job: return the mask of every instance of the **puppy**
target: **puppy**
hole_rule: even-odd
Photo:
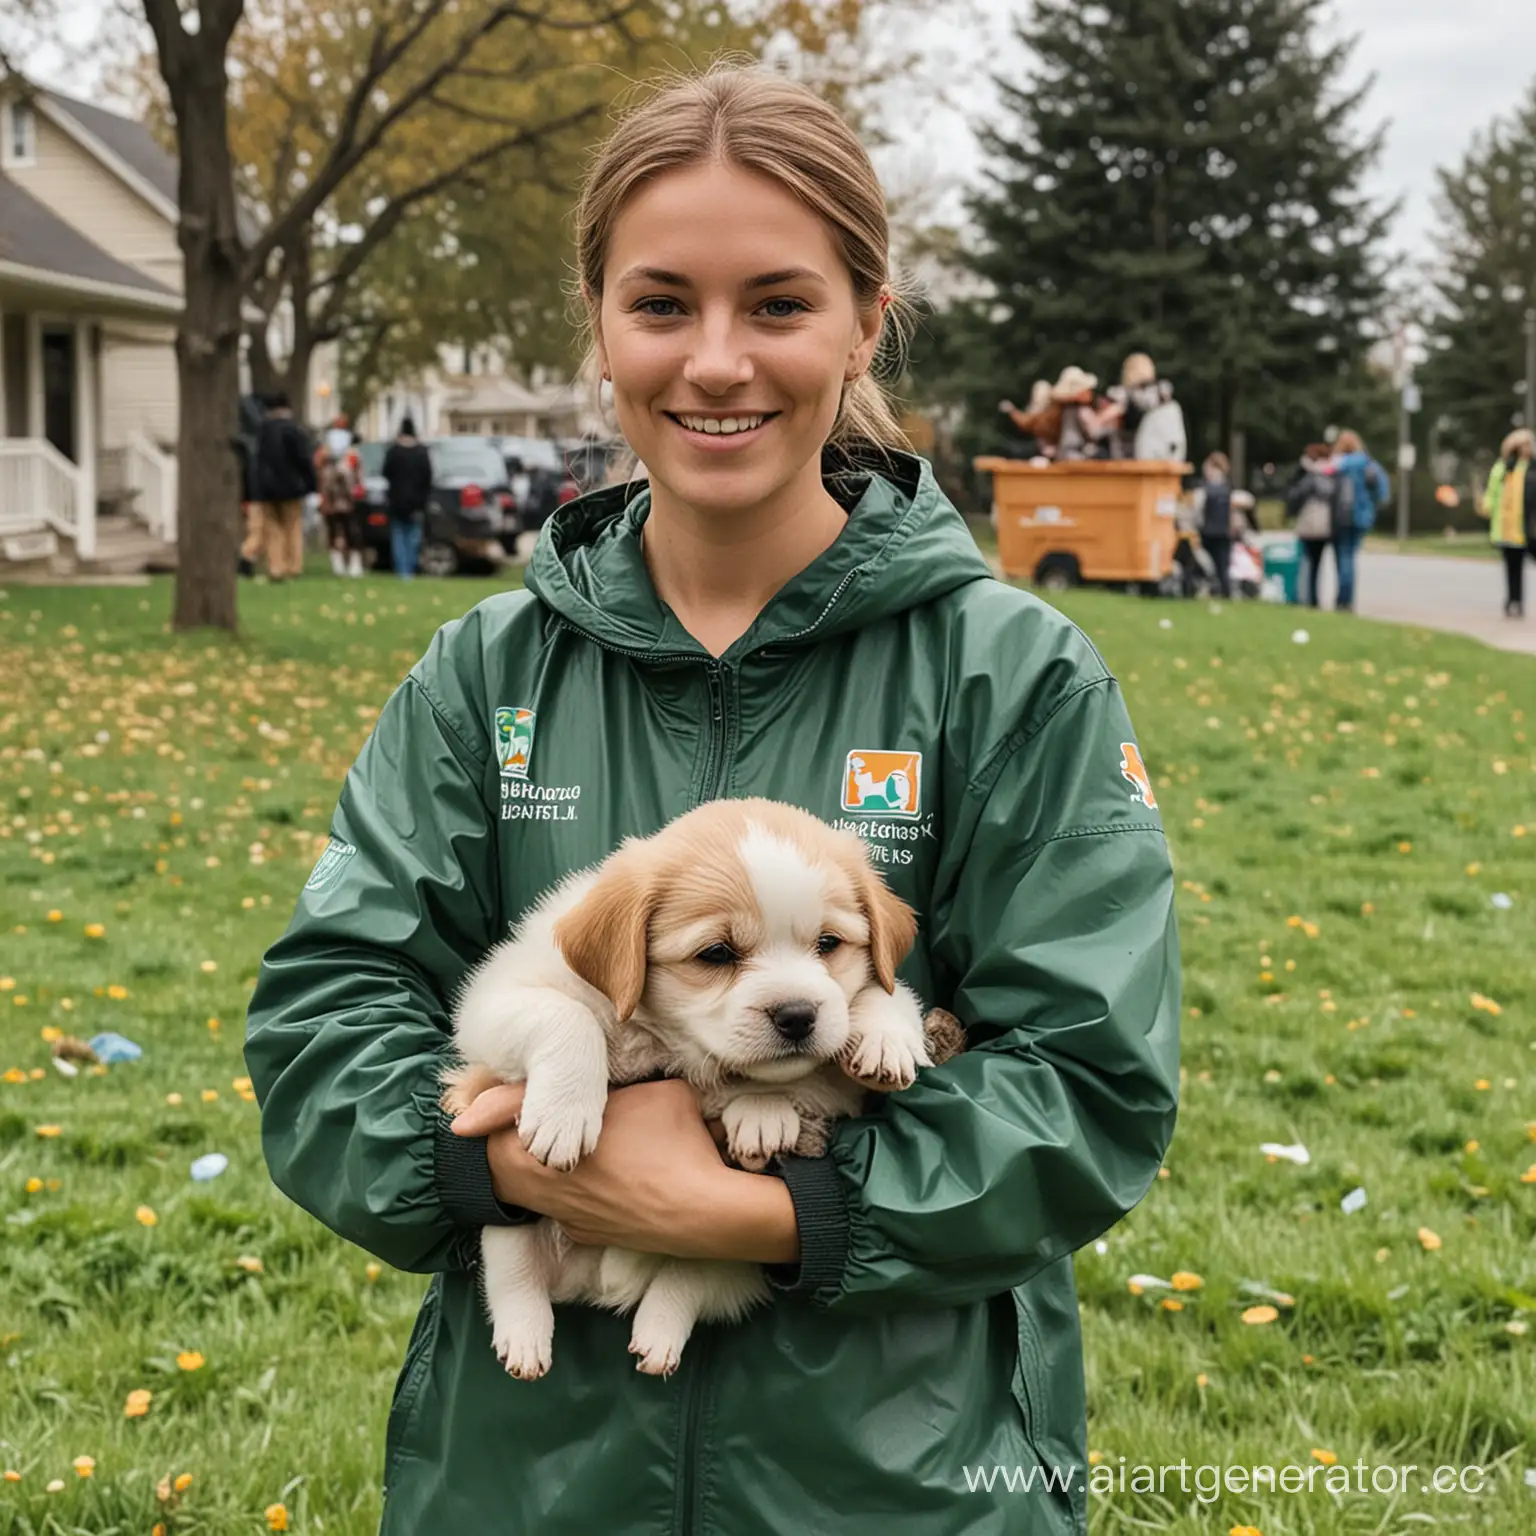
[[[929,1061],[919,1000],[894,975],[916,936],[915,915],[876,875],[861,840],[797,808],[765,800],[714,801],[675,820],[652,838],[626,841],[608,860],[556,886],[469,977],[454,1013],[456,1063],[445,1072],[444,1108],[456,1114],[495,1081],[526,1082],[518,1135],[531,1154],[551,1167],[570,1169],[597,1144],[609,1088],[661,1075],[684,1078],[699,1090],[706,1117],[722,1119],[732,1159],[755,1171],[781,1152],[820,1155],[833,1120],[860,1110],[864,1083],[889,1089],[907,1086]],[[483,1229],[484,1282],[496,1353],[513,1377],[537,1380],[551,1365],[554,1302],[587,1301],[635,1312],[630,1348],[644,1373],[670,1375],[697,1320],[736,1320],[769,1294],[759,1266],[577,1246],[552,1221]]]

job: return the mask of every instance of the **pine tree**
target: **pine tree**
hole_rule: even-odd
[[[1421,374],[1427,409],[1449,423],[1441,439],[1447,446],[1470,453],[1495,451],[1502,437],[1522,421],[1525,371],[1524,315],[1536,302],[1536,88],[1534,84],[1524,104],[1507,120],[1495,120],[1455,168],[1439,170],[1437,249],[1441,255],[1433,281],[1437,310],[1430,322],[1431,355]]]
[[[1385,287],[1380,240],[1395,209],[1376,208],[1359,188],[1382,139],[1354,128],[1364,91],[1341,87],[1351,44],[1323,45],[1316,32],[1323,0],[1038,0],[1017,33],[1036,61],[1025,82],[998,81],[1012,125],[982,132],[991,178],[970,209],[979,235],[967,262],[993,293],[947,317],[933,350],[960,369],[974,428],[996,440],[998,398],[1025,399],[1030,381],[1078,363],[1113,384],[1126,353],[1145,350],[1177,385],[1196,454],[1227,446],[1238,429],[1247,433],[1249,463],[1290,458],[1329,422],[1349,417],[1357,393],[1373,388],[1364,365]]]

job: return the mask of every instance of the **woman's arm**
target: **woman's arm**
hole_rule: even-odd
[[[499,1200],[558,1220],[576,1241],[679,1256],[790,1264],[800,1256],[794,1207],[783,1181],[726,1167],[703,1119],[697,1095],[687,1083],[673,1080],[620,1088],[610,1092],[598,1145],[574,1170],[561,1173],[538,1162],[524,1148],[513,1124],[523,1095],[522,1084],[489,1089],[453,1122],[453,1131],[460,1136],[487,1136],[490,1167]]]
[[[485,715],[462,701],[442,635],[424,661],[390,699],[347,779],[332,824],[332,846],[309,879],[287,931],[265,957],[249,1012],[245,1054],[261,1108],[263,1149],[277,1187],[334,1231],[397,1267],[421,1271],[466,1267],[475,1261],[481,1226],[529,1219],[499,1206],[492,1192],[484,1142],[452,1137],[438,1108],[438,1076],[451,1031],[446,998],[500,934],[493,823],[482,790],[490,747],[468,723]],[[473,618],[449,629],[474,631]]]
[[[959,1304],[1001,1293],[1101,1234],[1137,1203],[1154,1178],[1173,1130],[1177,1102],[1179,973],[1171,868],[1155,802],[1116,685],[1105,675],[1076,685],[1042,723],[1022,728],[970,784],[928,922],[935,961],[954,986],[952,1010],[967,1027],[970,1049],[880,1104],[878,1112],[838,1127],[827,1158],[785,1161],[783,1172],[797,1209],[802,1256],[799,1271],[780,1280],[835,1312]]]

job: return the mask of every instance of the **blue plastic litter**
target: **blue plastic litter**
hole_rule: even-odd
[[[143,1053],[141,1046],[114,1032],[104,1032],[91,1038],[88,1043],[100,1062],[107,1064],[141,1059]]]
[[[198,1181],[207,1181],[217,1177],[228,1168],[229,1160],[223,1153],[211,1153],[201,1157],[192,1163],[190,1171],[192,1179]]]

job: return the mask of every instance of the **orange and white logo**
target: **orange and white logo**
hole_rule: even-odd
[[[850,751],[846,760],[841,803],[846,812],[915,818],[919,815],[922,753],[867,750]]]
[[[1121,745],[1122,754],[1120,770],[1124,778],[1133,786],[1134,792],[1131,798],[1150,809],[1157,809],[1157,801],[1150,777],[1135,743],[1124,741]]]

